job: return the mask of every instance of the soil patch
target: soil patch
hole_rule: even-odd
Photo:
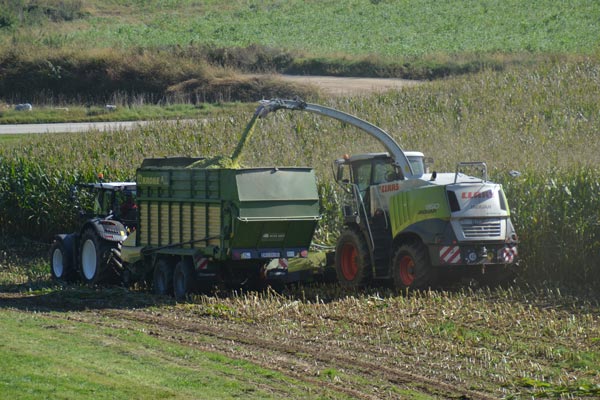
[[[370,78],[348,77],[318,76],[275,75],[276,77],[285,81],[293,83],[315,86],[322,91],[331,95],[347,95],[366,94],[376,92],[384,92],[390,90],[396,90],[417,85],[423,81],[401,79],[385,78]]]

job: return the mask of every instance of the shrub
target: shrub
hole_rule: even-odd
[[[9,28],[16,24],[16,18],[13,14],[8,11],[3,9],[4,10],[0,10],[0,29]]]
[[[270,78],[246,78],[228,70],[216,69],[205,61],[197,61],[172,52],[138,50],[128,54],[113,50],[96,51],[82,54],[64,52],[28,57],[23,55],[22,48],[13,48],[0,55],[0,92],[5,99],[44,99],[47,104],[66,99],[75,99],[85,103],[105,103],[117,96],[131,102],[143,95],[150,102],[155,103],[170,99],[200,101],[253,101],[257,99],[278,96],[308,95],[308,89]]]

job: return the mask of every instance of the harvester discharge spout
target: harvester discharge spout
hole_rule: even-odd
[[[385,148],[393,159],[395,164],[400,168],[403,174],[406,179],[416,178],[409,161],[401,147],[398,144],[389,134],[382,129],[368,122],[350,114],[331,108],[315,104],[307,103],[301,100],[290,100],[275,99],[271,100],[263,100],[257,109],[253,118],[257,116],[261,118],[272,112],[282,109],[310,112],[338,120],[356,127],[362,130],[377,139]]]

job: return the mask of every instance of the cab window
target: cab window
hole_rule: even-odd
[[[108,215],[114,208],[114,193],[109,190],[105,190],[107,191],[103,191],[100,211],[99,214],[102,215]]]
[[[364,193],[369,186],[371,181],[371,176],[372,166],[370,160],[363,162],[353,163],[353,178],[354,182],[358,187],[360,191]]]
[[[423,175],[425,171],[424,163],[422,157],[411,157],[413,156],[409,157],[408,158],[414,175]]]
[[[397,179],[396,169],[389,159],[380,159],[378,160],[374,160],[373,165],[373,177],[372,184],[376,185],[387,182],[392,181]]]

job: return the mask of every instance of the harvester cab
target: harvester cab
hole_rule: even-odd
[[[369,153],[343,157],[334,161],[335,179],[351,196],[346,198],[343,210],[344,217],[352,219],[360,215],[360,208],[364,209],[364,213],[368,218],[383,213],[381,207],[389,202],[381,202],[382,196],[386,198],[386,193],[393,192],[393,188],[397,187],[403,179],[402,173],[387,152],[381,153]],[[405,152],[414,173],[419,176],[423,176],[425,169],[423,152]],[[372,190],[382,184],[381,190]]]

